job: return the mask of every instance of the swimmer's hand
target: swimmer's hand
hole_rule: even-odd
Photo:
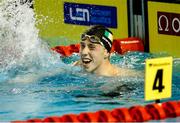
[[[77,66],[81,65],[81,61],[79,60],[77,61],[76,61],[71,65],[73,66]]]

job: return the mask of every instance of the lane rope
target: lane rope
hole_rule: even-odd
[[[131,37],[129,38],[119,39],[115,39],[113,42],[111,52],[115,52],[119,54],[123,54],[129,51],[139,51],[143,52],[144,51],[144,47],[143,42],[141,39],[135,37]],[[64,46],[58,46],[51,48],[52,50],[58,52],[56,53],[60,53],[62,56],[66,56],[66,57],[70,56],[74,53],[79,53],[80,48],[80,44],[70,44],[72,45]]]
[[[138,105],[127,108],[125,107],[120,108],[116,108],[112,110],[101,110],[94,112],[83,112],[79,114],[67,114],[60,116],[52,116],[41,119],[39,118],[30,119],[23,121],[13,121],[13,123],[35,122],[143,122],[153,120],[159,120],[168,118],[172,118],[179,117],[180,115],[180,101],[168,101],[170,102],[165,102],[157,104],[156,103],[150,104],[148,104],[144,106]]]

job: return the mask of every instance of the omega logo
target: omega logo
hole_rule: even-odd
[[[180,36],[180,14],[172,13],[163,12],[159,12],[157,13],[158,21],[158,33],[160,34],[175,35]]]

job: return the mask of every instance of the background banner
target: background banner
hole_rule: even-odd
[[[127,38],[128,36],[128,21],[127,4],[127,0],[100,0],[96,1],[92,0],[79,0],[75,1],[69,0],[35,0],[34,3],[34,7],[36,15],[37,21],[37,26],[40,30],[40,34],[41,38],[47,41],[50,45],[52,47],[59,45],[67,45],[79,42],[80,40],[80,36],[82,32],[89,28],[89,25],[94,25],[101,24],[106,26],[110,28],[114,34],[114,38]]]

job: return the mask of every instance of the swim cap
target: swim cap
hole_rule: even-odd
[[[105,26],[99,25],[95,25],[97,26],[93,26],[89,29],[84,32],[85,33],[81,35],[84,35],[85,34],[90,36],[94,35],[98,37],[102,43],[105,48],[106,48],[108,52],[110,52],[112,45],[113,39],[113,35],[111,31],[107,28]]]

